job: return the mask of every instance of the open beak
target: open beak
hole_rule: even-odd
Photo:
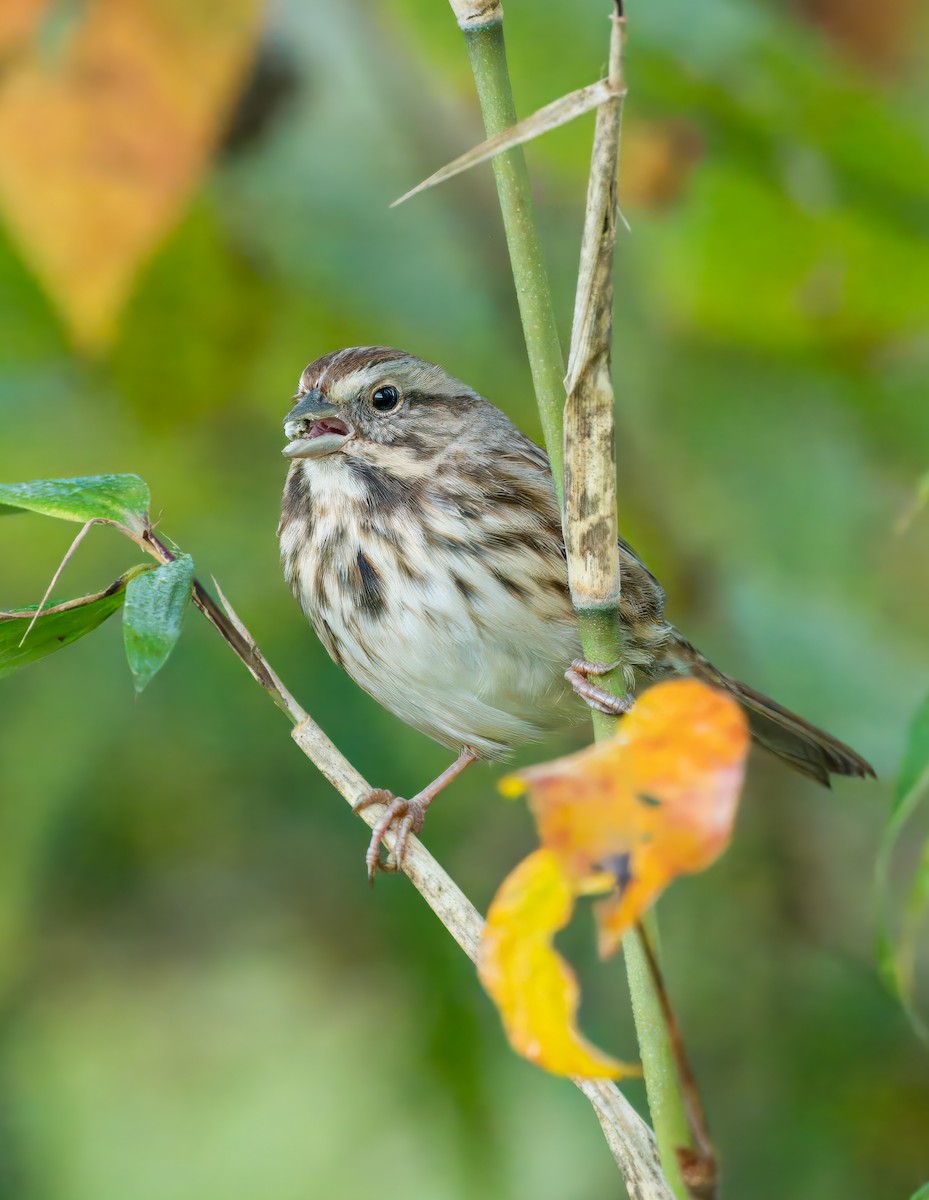
[[[286,436],[291,439],[282,452],[286,458],[310,458],[321,457],[338,451],[354,433],[353,428],[340,418],[338,408],[329,402],[320,391],[315,389],[305,393],[284,420],[284,429]]]

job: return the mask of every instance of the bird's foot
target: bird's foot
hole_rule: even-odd
[[[620,662],[608,663],[599,663],[576,659],[565,673],[565,679],[569,682],[576,694],[584,700],[592,709],[610,716],[619,716],[629,712],[636,702],[634,696],[628,695],[619,697],[592,682],[590,678],[604,675],[619,666]]]
[[[427,809],[435,797],[462,771],[477,759],[477,755],[466,747],[451,765],[425,788],[409,800],[399,797],[384,789],[374,789],[353,805],[353,812],[359,812],[374,803],[387,806],[374,824],[365,860],[369,881],[373,884],[377,869],[392,873],[402,870],[410,834],[419,834],[423,826]],[[394,846],[383,862],[380,856],[380,843],[391,828],[395,833]]]
[[[410,833],[420,833],[424,823],[426,812],[432,797],[424,799],[420,795],[409,800],[396,796],[384,789],[375,789],[353,806],[353,811],[358,812],[372,804],[385,804],[385,809],[372,828],[371,839],[365,856],[365,860],[369,881],[373,884],[377,869],[387,872],[401,871]],[[396,839],[393,848],[386,859],[382,861],[380,857],[380,847],[383,837],[393,827]]]

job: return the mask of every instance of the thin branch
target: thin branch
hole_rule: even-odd
[[[371,793],[372,788],[288,691],[229,602],[220,591],[224,612],[198,581],[194,582],[194,603],[294,725],[291,736],[302,751],[351,806]],[[594,1107],[610,1149],[623,1174],[631,1200],[674,1200],[661,1172],[654,1135],[612,1081],[574,1079],[576,1085]],[[476,908],[416,836],[409,836],[402,869],[470,960],[476,960],[484,922]],[[149,529],[139,537],[128,529],[121,530],[160,563],[172,561],[176,555]],[[383,806],[374,804],[357,813],[372,828],[383,811]],[[389,851],[394,848],[395,834],[389,829],[383,840]]]
[[[121,576],[112,582],[107,588],[95,593],[89,593],[49,607],[44,609],[40,615],[46,617],[82,608],[90,604],[109,596],[118,591],[125,585],[125,579]],[[14,610],[10,611],[0,611],[0,621],[25,620],[27,616],[34,617],[34,612],[27,610]]]
[[[691,1066],[681,1031],[665,985],[664,978],[651,939],[643,924],[638,924],[637,930],[663,1014],[685,1103],[688,1120],[696,1149],[679,1148],[679,1158],[683,1177],[689,1193],[710,1200],[715,1196],[718,1178],[716,1153],[695,1075]]]
[[[603,79],[559,98],[512,126],[489,138],[438,170],[392,203],[390,207],[396,207],[412,197],[496,156],[505,151],[526,143],[573,120],[610,100],[614,94],[609,79]]]
[[[44,607],[64,569],[87,534],[92,526],[100,522],[93,518],[84,524],[74,539],[55,572],[26,629],[19,643],[21,648],[39,617],[43,613]]]
[[[199,580],[193,579],[193,602],[214,627],[249,670],[253,677],[269,694],[274,702],[289,718],[295,725],[307,715],[270,667],[244,627],[239,628],[219,607]],[[145,551],[161,563],[173,562],[176,556],[154,533],[149,527],[138,536],[124,526],[120,530],[134,541]]]

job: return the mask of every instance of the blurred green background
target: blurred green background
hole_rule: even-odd
[[[793,7],[742,0],[630,0],[624,233],[619,256],[616,349],[622,529],[668,586],[670,614],[718,663],[848,740],[873,760],[884,782],[819,789],[760,757],[753,761],[734,847],[709,874],[675,884],[661,905],[666,967],[721,1155],[725,1196],[769,1200],[905,1200],[929,1175],[929,1060],[873,969],[872,864],[908,722],[929,680],[929,516],[897,528],[929,463],[929,88],[929,22],[915,1],[798,0]],[[362,863],[367,831],[290,743],[287,724],[204,621],[192,613],[175,657],[141,697],[134,697],[117,622],[0,687],[0,1195],[35,1200],[444,1197],[575,1200],[623,1193],[594,1117],[577,1091],[512,1056],[470,966],[405,880],[386,877],[370,892]],[[369,780],[409,795],[446,765],[447,754],[379,709],[328,661],[281,581],[274,534],[283,475],[281,420],[303,365],[339,345],[388,342],[441,362],[539,435],[489,167],[390,211],[389,201],[482,136],[466,56],[448,6],[436,0],[282,0],[271,7],[237,117],[181,220],[143,268],[113,347],[94,361],[78,357],[9,234],[0,245],[0,479],[133,471],[150,481],[161,528],[193,555],[202,579],[215,575],[285,681]],[[506,32],[521,113],[594,79],[605,62],[608,5],[602,0],[508,0]],[[455,785],[430,814],[425,841],[480,907],[534,840],[525,809],[496,796],[493,770],[482,766]],[[528,147],[563,329],[570,320],[592,117]],[[584,980],[583,1027],[605,1049],[636,1054],[621,963],[597,964],[586,911],[562,942]],[[0,606],[37,602],[75,528],[22,515],[0,523]],[[127,542],[96,529],[56,590],[69,596],[104,585],[137,558]],[[644,1110],[644,1089],[634,1081],[623,1089]],[[567,737],[532,754],[566,751]]]

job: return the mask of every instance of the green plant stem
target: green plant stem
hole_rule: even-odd
[[[623,951],[650,1112],[664,1173],[674,1194],[686,1200],[688,1193],[683,1181],[677,1152],[679,1148],[692,1148],[693,1140],[664,1016],[639,931],[633,928],[623,939]],[[652,910],[643,921],[656,954],[658,929],[655,914]]]
[[[493,166],[535,393],[557,493],[561,498],[563,485],[563,451],[562,418],[565,396],[563,384],[565,369],[548,278],[534,215],[528,171],[521,146],[495,156]],[[487,135],[492,136],[514,125],[517,119],[507,63],[502,22],[464,31]]]
[[[674,1056],[660,1000],[638,930],[633,929],[623,938],[623,951],[634,1019],[651,1117],[665,1177],[676,1197],[687,1200],[688,1194],[681,1175],[677,1149],[694,1145]],[[621,656],[621,637],[615,615],[594,610],[578,614],[583,651],[588,660],[604,663],[618,661]],[[616,725],[615,717],[592,711],[595,740],[602,741],[613,735]],[[658,951],[658,921],[652,910],[644,921],[656,955]],[[622,671],[616,671],[597,680],[607,687],[613,676],[617,676],[610,690],[622,695]]]
[[[528,172],[522,150],[519,146],[494,158],[495,176],[525,339],[546,445],[559,498],[563,495],[564,461],[563,427],[565,396],[565,370],[548,279],[534,217]],[[657,990],[638,933],[633,931],[624,940],[627,974],[650,1111],[665,1176],[676,1197],[687,1200],[676,1149],[693,1145],[682,1092]],[[502,21],[464,32],[488,137],[516,123],[517,118],[508,70]],[[584,655],[593,662],[613,662],[622,658],[622,641],[617,607],[608,609],[577,612]],[[615,731],[615,718],[593,712],[595,740],[604,740]],[[623,674],[617,670],[598,681],[618,695],[624,694]],[[657,927],[653,913],[648,923],[653,944],[657,941]]]

